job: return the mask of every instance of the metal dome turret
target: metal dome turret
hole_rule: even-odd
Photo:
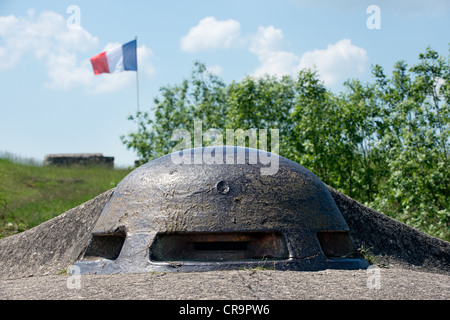
[[[194,160],[194,156],[212,149],[196,148],[161,157],[137,168],[121,181],[94,226],[90,243],[76,264],[83,273],[104,273],[170,271],[189,271],[248,268],[260,266],[284,270],[356,269],[368,267],[368,262],[359,255],[349,235],[349,228],[326,187],[315,175],[299,164],[266,151],[240,147],[215,147],[214,152],[225,160],[205,163]],[[277,168],[275,174],[262,174],[265,164],[253,160],[262,158],[276,160]],[[238,159],[239,155],[244,155],[243,161],[227,162],[225,157]],[[181,154],[190,161],[173,161]]]

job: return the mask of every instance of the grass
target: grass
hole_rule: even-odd
[[[368,248],[365,247],[364,244],[359,248],[358,247],[358,251],[361,256],[368,261],[370,265],[380,265],[374,256],[374,255],[371,251],[372,247]]]
[[[33,227],[85,202],[114,187],[132,170],[129,169],[110,169],[102,167],[45,167],[31,160],[18,159],[10,155],[0,155],[0,239]]]
[[[264,257],[258,262],[258,265],[253,267],[243,267],[239,270],[252,271],[264,271],[269,270],[276,271],[275,264],[275,262],[274,261],[272,266],[270,266],[266,265],[267,259],[268,258]]]

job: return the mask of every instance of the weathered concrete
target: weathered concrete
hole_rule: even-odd
[[[110,168],[114,168],[114,157],[106,157],[99,153],[83,153],[79,154],[49,154],[44,157],[44,166],[104,166]]]
[[[231,300],[259,300],[248,304],[269,305],[271,319],[283,313],[287,316],[305,311],[305,305],[300,302],[299,306],[289,304],[285,311],[274,308],[270,300],[287,300],[293,302],[303,300],[450,300],[450,276],[438,274],[391,268],[379,270],[379,283],[372,282],[373,273],[362,270],[329,270],[309,272],[261,270],[236,270],[178,273],[159,272],[140,274],[81,275],[76,281],[74,276],[59,275],[10,280],[0,280],[0,299],[6,299],[99,300],[130,300],[134,299],[157,300],[177,300],[185,307],[186,303],[195,304],[190,299],[201,300],[197,305],[210,306],[210,300],[219,300],[227,304],[240,304]],[[154,305],[150,304],[152,312],[161,311],[169,319],[178,316],[179,308],[173,309],[179,302],[170,301],[169,307],[160,301],[156,301]],[[350,305],[332,304],[336,307],[325,311],[315,303],[312,309],[322,315],[327,314],[334,316],[338,313],[351,313]],[[113,308],[101,310],[102,315],[118,311]],[[383,309],[371,309],[363,311],[379,312]],[[448,304],[442,304],[444,315]],[[149,304],[139,304],[149,310]],[[433,303],[433,312],[439,312],[435,309],[437,305]],[[215,312],[214,315],[220,315],[224,312]],[[403,315],[406,310],[402,309]]]
[[[91,232],[106,204],[115,191],[110,190],[95,198],[59,216],[25,232],[0,240],[0,279],[17,279],[34,276],[54,275],[70,266],[79,258],[91,239]],[[329,187],[332,196],[337,206],[348,224],[352,238],[358,248],[362,245],[366,248],[370,248],[380,262],[397,269],[406,269],[450,275],[450,243],[429,236],[405,225],[380,213],[366,207]]]
[[[109,198],[113,194],[113,190],[109,190],[93,199],[54,218],[36,227],[19,234],[14,235],[0,240],[0,278],[17,278],[55,274],[65,269],[75,261],[90,241],[91,231]]]
[[[339,208],[349,226],[351,236],[357,247],[371,248],[370,250],[374,255],[379,264],[397,265],[403,268],[407,268],[419,270],[431,271],[450,274],[450,243],[423,233],[383,214],[367,207],[330,187],[328,187],[334,200]]]

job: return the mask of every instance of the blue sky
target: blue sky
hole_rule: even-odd
[[[210,70],[227,82],[240,79],[247,75],[259,76],[266,73],[277,75],[294,74],[302,68],[315,66],[321,78],[331,90],[339,91],[347,78],[358,78],[365,81],[370,80],[370,65],[381,64],[388,73],[397,61],[404,60],[409,64],[417,63],[417,56],[429,46],[448,58],[450,21],[450,0],[407,1],[345,0],[341,1],[323,0],[316,1],[300,0],[258,1],[254,0],[200,1],[55,1],[0,0],[0,151],[42,161],[46,154],[59,153],[102,153],[106,156],[114,156],[116,166],[131,166],[138,157],[123,145],[119,137],[134,129],[135,124],[126,118],[136,111],[136,74],[132,72],[94,76],[89,59],[108,48],[125,43],[138,37],[138,55],[140,102],[141,110],[149,111],[160,87],[178,83],[189,75],[195,60],[203,61]],[[367,10],[371,4],[379,7],[379,16],[372,16],[377,12]],[[380,28],[369,29],[368,20],[369,24],[378,23]],[[74,4],[79,11],[67,10]]]

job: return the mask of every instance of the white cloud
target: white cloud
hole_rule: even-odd
[[[189,31],[180,41],[180,45],[183,51],[194,52],[203,50],[227,48],[240,44],[242,40],[240,36],[240,23],[237,21],[232,19],[221,21],[216,20],[215,17],[206,17],[199,22],[196,26],[192,27]]]
[[[62,16],[52,11],[45,11],[36,16],[34,10],[29,10],[27,16],[18,18],[12,15],[4,17],[0,16],[0,39],[3,43],[0,47],[0,71],[14,67],[23,60],[25,55],[30,55],[45,66],[48,78],[45,83],[46,87],[57,90],[67,90],[76,87],[80,87],[92,93],[101,93],[116,90],[132,82],[135,76],[128,72],[95,77],[90,62],[90,57],[86,57],[87,53],[98,48],[98,39],[80,26],[73,25],[68,29],[66,19]],[[145,75],[152,75],[154,70],[150,62],[152,51],[144,46],[139,46],[138,51],[139,70]],[[107,48],[121,44],[107,44]],[[83,58],[79,59],[80,54]]]
[[[399,16],[412,17],[416,16],[437,17],[443,16],[450,11],[450,2],[447,0],[429,0],[425,1],[421,0],[398,0],[394,1],[390,0],[379,0],[375,1],[371,0],[342,0],[338,1],[334,0],[289,0],[292,2],[298,4],[301,8],[306,8],[310,7],[315,8],[326,8],[341,11],[345,11],[356,10],[360,11],[364,14],[366,8],[370,5],[376,5],[380,7],[382,12],[386,12],[393,13]]]
[[[66,90],[78,86],[85,86],[87,87],[91,84],[93,75],[86,62],[82,63],[78,63],[76,54],[64,53],[66,54],[49,54],[46,58],[47,76],[48,74],[49,81],[45,83],[45,86],[57,90]]]
[[[296,54],[282,49],[287,43],[281,30],[270,26],[268,27],[259,27],[258,32],[253,36],[249,50],[253,53],[257,55],[261,65],[252,74],[258,77],[266,74],[278,76],[288,75],[295,76],[300,69],[308,68],[317,70],[319,78],[327,85],[332,86],[348,78],[361,75],[365,71],[368,60],[367,52],[364,49],[352,44],[350,39],[342,39],[335,44],[331,44],[325,49],[308,51],[299,56]]]
[[[271,25],[266,27],[260,26],[255,34],[247,36],[245,41],[240,34],[240,25],[238,21],[232,20],[218,21],[213,17],[205,17],[180,40],[181,49],[192,52],[210,49],[226,49],[236,45],[246,43],[249,51],[257,56],[260,65],[253,71],[252,75],[258,77],[266,75],[279,76],[287,75],[296,76],[301,69],[307,68],[317,70],[319,78],[328,86],[334,86],[349,78],[359,76],[367,69],[368,57],[366,50],[351,43],[351,39],[343,39],[334,44],[329,44],[326,49],[317,49],[305,52],[299,55],[286,49],[289,44],[282,31]],[[353,3],[353,0],[347,0],[347,4]],[[217,74],[222,73],[222,67]]]
[[[299,68],[301,69],[306,68],[317,69],[320,78],[328,85],[335,85],[339,83],[339,81],[360,75],[364,72],[367,66],[368,60],[367,52],[364,49],[352,44],[350,39],[343,39],[334,44],[330,44],[326,49],[309,51],[303,54],[300,60]]]
[[[260,26],[256,33],[247,37],[248,50],[257,56],[260,65],[253,71],[252,75],[258,77],[266,75],[282,76],[287,75],[295,76],[301,68],[317,69],[319,78],[327,85],[332,86],[349,78],[359,76],[365,71],[368,60],[367,51],[351,43],[350,39],[343,39],[334,44],[330,44],[326,49],[318,49],[306,52],[300,56],[295,53],[284,49],[289,46],[282,31],[271,25],[266,27]],[[239,22],[232,20],[218,21],[213,17],[208,17],[201,20],[198,25],[190,29],[187,35],[180,40],[182,49],[186,51],[197,51],[209,49],[228,48],[234,45],[245,43],[239,32],[240,26]],[[223,71],[220,67],[219,73]]]
[[[291,52],[280,50],[286,43],[284,36],[281,30],[277,29],[272,26],[266,27],[259,27],[257,33],[252,36],[251,43],[249,48],[250,52],[256,54],[261,64],[252,74],[257,77],[267,74],[280,76],[285,75],[294,75],[297,70],[297,66],[299,62],[299,57]]]
[[[250,47],[250,51],[257,54],[263,54],[267,52],[271,52],[279,50],[285,43],[284,36],[281,29],[277,29],[272,26],[264,27],[260,26],[256,34],[252,37]]]
[[[19,32],[14,32],[17,28],[20,22],[16,17],[11,15],[12,16],[0,17],[0,37],[4,43],[3,47],[0,46],[0,71],[15,66],[20,60],[26,48],[24,48],[24,44],[21,38],[17,38],[16,35],[21,33]]]
[[[207,67],[207,71],[212,74],[215,75],[219,76],[218,75],[222,74],[223,70],[223,68],[219,65],[215,65]]]
[[[299,59],[298,56],[291,52],[281,51],[276,51],[272,52],[268,52],[263,55],[259,55],[259,60],[262,64],[253,72],[253,76],[259,77],[265,75],[265,74],[278,76],[289,75],[295,75]]]
[[[140,75],[142,74],[143,75],[149,77],[153,76],[155,73],[155,69],[150,60],[153,56],[153,51],[145,46],[138,46],[137,49],[137,54],[138,64]]]
[[[0,17],[0,37],[4,43],[2,47],[0,59],[0,70],[14,67],[22,58],[24,54],[31,53],[38,59],[44,59],[51,55],[58,54],[66,54],[70,52],[85,52],[90,48],[95,47],[99,40],[81,27],[67,29],[65,18],[60,15],[53,12],[45,11],[40,13],[36,18],[33,11],[29,11],[28,17],[20,18],[13,16]]]
[[[101,93],[111,92],[135,83],[136,76],[134,72],[126,72],[94,76],[91,64],[89,59],[84,59],[79,64],[74,54],[67,54],[65,55],[50,55],[48,61],[48,75],[51,81],[46,83],[47,87],[54,89],[66,90],[78,86],[85,88],[90,93],[98,94]],[[153,67],[150,62],[150,58],[152,55],[152,51],[144,46],[138,46],[137,51],[139,73],[145,76],[152,76],[155,72]],[[102,51],[105,51],[121,45],[118,43],[108,43]]]

